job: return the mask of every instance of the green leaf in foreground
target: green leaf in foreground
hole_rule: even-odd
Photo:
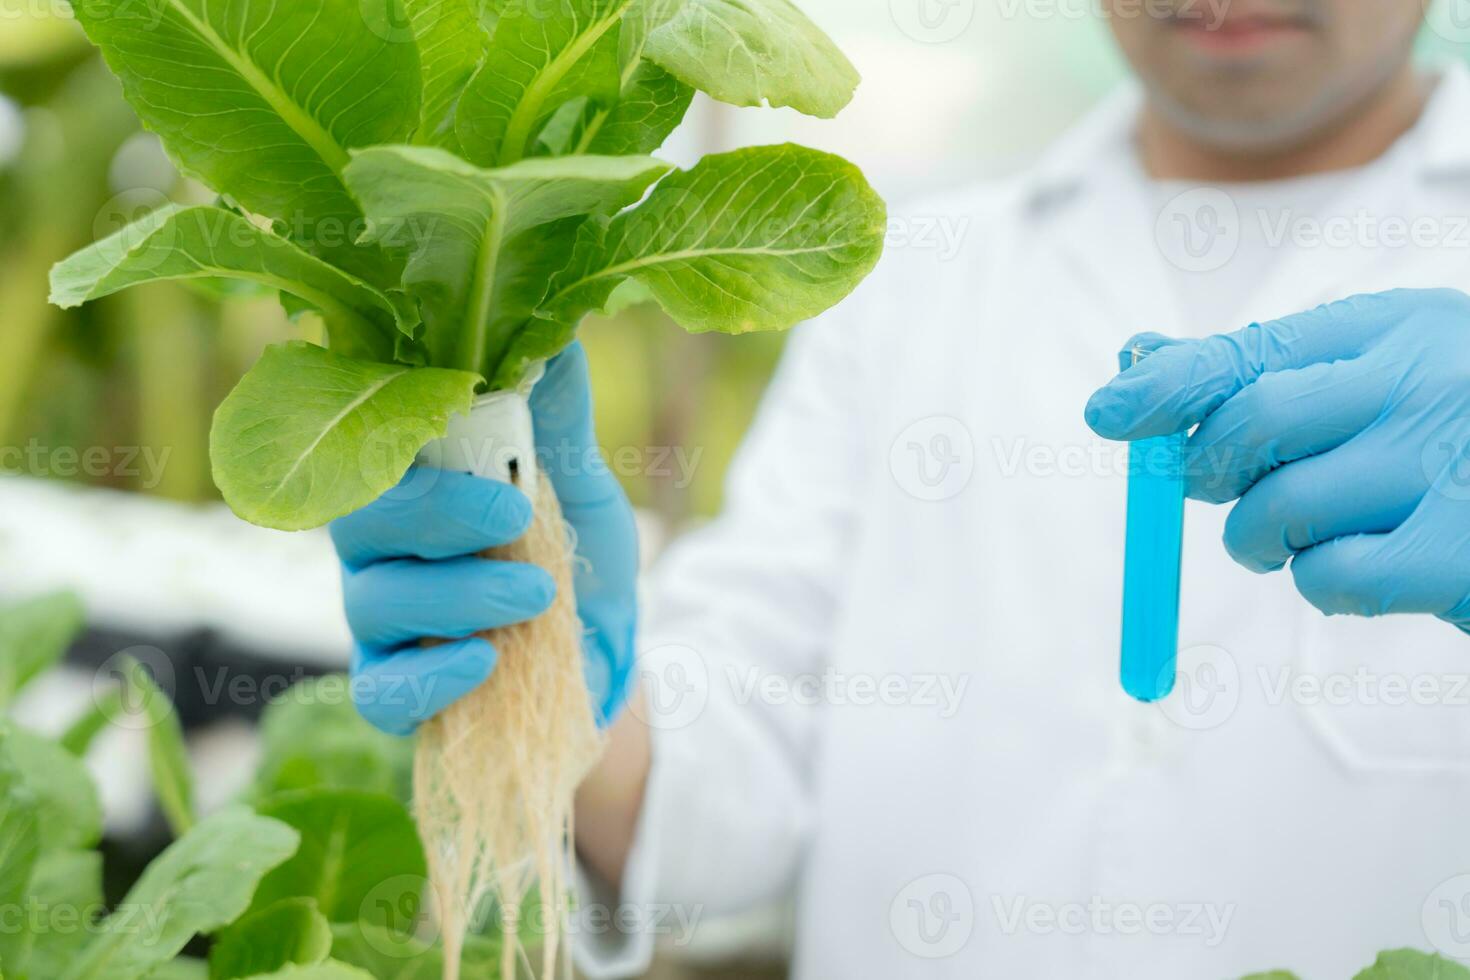
[[[393,798],[348,790],[317,790],[287,795],[262,802],[258,811],[298,830],[302,841],[296,855],[266,876],[255,897],[255,909],[286,898],[305,897],[314,899],[322,914],[333,922],[378,922],[398,928],[400,918],[416,916],[427,868],[415,826],[405,807]]]
[[[256,980],[381,980],[350,965],[332,961],[311,965],[304,965],[289,966],[275,973],[257,975]]]
[[[84,610],[78,597],[69,591],[38,596],[0,607],[0,706],[5,705],[15,694],[61,659],[84,625]]]
[[[611,155],[651,153],[660,148],[684,118],[692,104],[694,89],[650,61],[640,61],[628,75],[621,96],[615,105],[604,108],[592,106],[581,128],[575,134],[570,152]]]
[[[36,801],[40,836],[43,850],[90,848],[101,838],[102,812],[95,786],[83,763],[54,741],[12,725],[3,736],[4,748],[21,779]]]
[[[634,0],[548,0],[538,5],[515,5],[515,9],[503,9],[487,52],[485,64],[470,81],[459,102],[456,125],[459,142],[468,160],[484,166],[506,166],[527,157],[542,128],[565,103],[580,98],[599,104],[612,104],[620,92],[619,24]]]
[[[855,167],[838,157],[791,145],[748,149],[707,157],[689,171],[669,176],[637,207],[608,221],[592,221],[583,227],[572,263],[558,278],[543,308],[546,318],[569,334],[585,312],[602,308],[617,287],[630,277],[642,282],[673,319],[690,331],[742,332],[785,329],[825,311],[848,295],[875,265],[881,255],[886,227],[886,207]]]
[[[145,726],[151,776],[162,811],[176,836],[185,834],[194,825],[193,781],[186,749],[183,730],[172,700],[156,683],[146,668],[134,658],[126,658],[123,679],[127,687],[126,703]]]
[[[152,970],[144,980],[208,980],[208,965],[205,961],[187,957],[179,957]]]
[[[261,722],[262,761],[257,769],[255,793],[260,797],[308,789],[329,788],[361,790],[391,796],[405,803],[409,798],[413,749],[413,741],[386,735],[365,722],[351,701],[348,679],[342,674],[302,681],[267,707]]]
[[[35,799],[24,785],[19,773],[11,766],[4,752],[0,750],[0,909],[21,909],[28,893],[28,886],[41,851],[41,837],[38,825],[38,809]],[[20,965],[26,937],[10,929],[0,930],[0,958],[14,966]],[[4,749],[7,741],[0,734],[0,749]]]
[[[586,102],[573,106],[575,122],[570,132],[558,140],[543,131],[543,142],[558,152],[585,153],[611,155],[652,153],[659,148],[683,120],[693,100],[694,89],[645,57],[649,34],[670,19],[681,4],[681,0],[637,0],[625,15],[620,30],[620,91],[615,103],[605,105]]]
[[[134,980],[173,958],[195,934],[212,932],[235,920],[247,907],[262,876],[292,855],[300,839],[290,827],[237,806],[203,820],[156,858],[102,926],[99,933],[59,980]]]
[[[1241,979],[1243,980],[1300,980],[1296,975],[1288,971],[1273,970],[1268,972],[1253,974]]]
[[[92,934],[87,927],[104,912],[102,880],[102,855],[96,851],[75,850],[47,852],[38,862],[30,883],[29,898],[36,908],[52,912],[37,921],[39,928],[26,934],[27,950],[18,961],[22,976],[40,978],[61,976],[67,966],[79,953]]]
[[[443,951],[441,946],[428,944],[406,933],[360,922],[333,926],[332,956],[337,960],[363,968],[378,980],[440,980],[443,974]],[[497,975],[502,943],[497,939],[471,935],[466,937],[461,963],[463,976],[472,977]]]
[[[59,744],[70,753],[79,757],[84,756],[95,738],[119,715],[126,710],[121,685],[115,685],[95,694],[91,707],[68,727],[58,740]]]
[[[61,262],[51,271],[52,302],[65,310],[142,283],[166,280],[218,280],[222,278],[249,281],[294,296],[322,313],[334,350],[348,356],[392,360],[394,338],[401,328],[396,309],[382,293],[304,251],[290,241],[263,230],[235,212],[221,208],[167,205]]]
[[[1372,966],[1356,974],[1353,980],[1470,980],[1470,970],[1464,966],[1435,954],[1430,954],[1410,949],[1401,949],[1380,953]]]
[[[318,527],[368,504],[398,483],[423,445],[444,435],[450,415],[470,410],[479,376],[445,369],[405,367],[354,360],[300,341],[271,347],[217,410],[211,435],[211,457],[216,484],[237,514],[254,523],[282,530],[301,530]]]
[[[212,3],[207,0],[165,0],[141,5],[128,0],[88,0],[74,5],[77,18],[121,82],[125,97],[147,127],[157,133],[182,170],[255,212],[285,223],[294,239],[374,282],[379,261],[374,252],[354,245],[360,214],[338,178],[352,147],[407,140],[420,123],[420,73],[416,46],[394,35],[403,13],[398,0],[372,5],[353,0],[313,0],[309,3]]]
[[[669,165],[648,157],[605,157],[537,158],[496,170],[482,170],[437,149],[386,146],[359,152],[345,174],[371,221],[373,230],[414,227],[430,232],[418,236],[406,267],[404,286],[418,301],[428,327],[423,339],[435,363],[452,364],[491,376],[503,357],[515,330],[528,320],[545,293],[551,275],[570,259],[570,248],[556,252],[543,240],[535,240],[535,228],[580,215],[610,215],[640,199],[648,187],[670,170]],[[523,261],[528,255],[552,264],[531,278],[519,275]]]
[[[209,954],[209,980],[233,980],[265,974],[294,964],[311,965],[326,960],[331,951],[332,933],[328,920],[318,911],[315,900],[307,898],[291,898],[273,904],[246,916],[225,930]]]
[[[652,32],[646,45],[647,56],[677,77],[722,102],[738,106],[792,107],[804,114],[826,118],[835,117],[851,100],[861,77],[835,44],[789,0],[685,0],[671,19]]]
[[[453,150],[457,145],[453,124],[454,113],[461,91],[480,65],[489,41],[489,34],[481,29],[476,9],[480,4],[478,0],[405,0],[406,11],[420,54],[422,81],[422,100],[420,121],[414,140],[417,144],[443,146]]]

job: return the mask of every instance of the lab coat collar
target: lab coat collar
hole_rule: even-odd
[[[1144,102],[1143,88],[1135,79],[1122,84],[1079,123],[1060,138],[1029,173],[1026,199],[1033,208],[1044,208],[1070,199],[1098,174],[1098,161],[1116,158],[1119,153],[1134,155],[1133,137],[1136,121]],[[1470,175],[1470,96],[1470,68],[1459,62],[1450,62],[1438,68],[1439,80],[1416,130],[1422,135],[1424,150],[1420,157],[1421,176],[1428,177]]]
[[[1426,177],[1455,176],[1470,176],[1470,126],[1465,125],[1470,116],[1470,68],[1459,62],[1452,62],[1443,68],[1438,85],[1426,110],[1422,124],[1425,135],[1424,173]]]
[[[1132,140],[1135,124],[1144,102],[1142,86],[1135,80],[1130,80],[1120,85],[1095,108],[1057,140],[1030,171],[1027,178],[1026,199],[1032,208],[1041,209],[1070,200],[1090,178],[1097,176],[1097,165],[1100,160],[1113,159],[1120,153],[1132,153]]]
[[[1097,314],[1130,333],[1145,329],[1163,329],[1179,320],[1174,294],[1156,244],[1149,185],[1133,145],[1134,125],[1144,101],[1140,85],[1132,81],[1125,83],[1056,143],[1022,181],[1022,202],[1032,227],[1061,227],[1060,255],[1065,265],[1058,271],[1095,299]]]
[[[1099,303],[1097,314],[1111,319],[1123,336],[1142,330],[1173,332],[1184,322],[1172,275],[1155,236],[1158,202],[1134,145],[1135,124],[1143,102],[1142,88],[1134,81],[1121,87],[1053,146],[1022,183],[1024,205],[1032,222],[1061,229],[1068,274]],[[1377,176],[1412,196],[1429,180],[1470,178],[1470,129],[1463,121],[1470,117],[1470,72],[1461,64],[1446,65],[1423,116],[1408,138],[1417,141],[1413,154],[1400,154],[1400,169]],[[1298,257],[1276,268],[1251,305],[1263,315],[1279,315],[1330,299],[1351,287],[1363,268],[1383,259],[1371,250],[1329,250]]]

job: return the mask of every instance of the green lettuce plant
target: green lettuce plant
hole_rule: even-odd
[[[424,980],[442,975],[444,950],[427,927],[426,862],[407,804],[408,745],[376,732],[354,712],[345,677],[333,676],[302,682],[264,710],[260,764],[242,800],[211,813],[199,813],[178,716],[146,668],[132,660],[94,684],[94,703],[53,739],[15,721],[8,710],[17,695],[56,666],[83,624],[77,598],[61,592],[0,607],[0,851],[0,975],[9,980],[231,980],[256,976],[273,980]],[[112,726],[144,734],[155,796],[176,838],[113,902],[103,894],[102,805],[83,759],[95,738]],[[500,957],[501,939],[489,930],[467,941],[461,961],[478,976],[488,973]]]
[[[290,313],[317,313],[325,323],[326,348],[300,342],[272,347],[218,410],[210,440],[214,476],[228,503],[246,520],[287,530],[315,527],[367,503],[397,482],[419,451],[484,390],[516,388],[536,365],[569,344],[582,317],[630,295],[652,299],[691,332],[787,329],[841,301],[873,267],[881,252],[886,209],[855,167],[837,157],[787,144],[712,155],[685,172],[650,156],[680,124],[697,89],[729,104],[785,106],[822,118],[837,114],[852,98],[859,77],[844,56],[789,0],[326,0],[295,4],[253,0],[74,0],[76,17],[122,83],[125,97],[180,168],[220,194],[213,207],[167,206],[58,265],[52,273],[52,302],[69,308],[140,283],[162,280],[242,280],[279,293]]]

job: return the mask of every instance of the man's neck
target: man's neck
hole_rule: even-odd
[[[1152,178],[1164,180],[1191,180],[1224,183],[1278,180],[1364,166],[1384,154],[1419,118],[1427,99],[1427,87],[1412,67],[1407,69],[1353,111],[1344,123],[1327,129],[1300,145],[1278,151],[1238,152],[1208,145],[1172,126],[1154,106],[1145,106],[1138,130],[1138,143],[1145,168]]]

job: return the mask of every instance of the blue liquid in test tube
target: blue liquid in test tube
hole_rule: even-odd
[[[1122,686],[1130,696],[1146,703],[1162,699],[1172,691],[1176,676],[1185,492],[1183,457],[1187,432],[1135,442],[1130,447],[1125,556],[1121,670]],[[1135,364],[1146,352],[1133,351]]]

